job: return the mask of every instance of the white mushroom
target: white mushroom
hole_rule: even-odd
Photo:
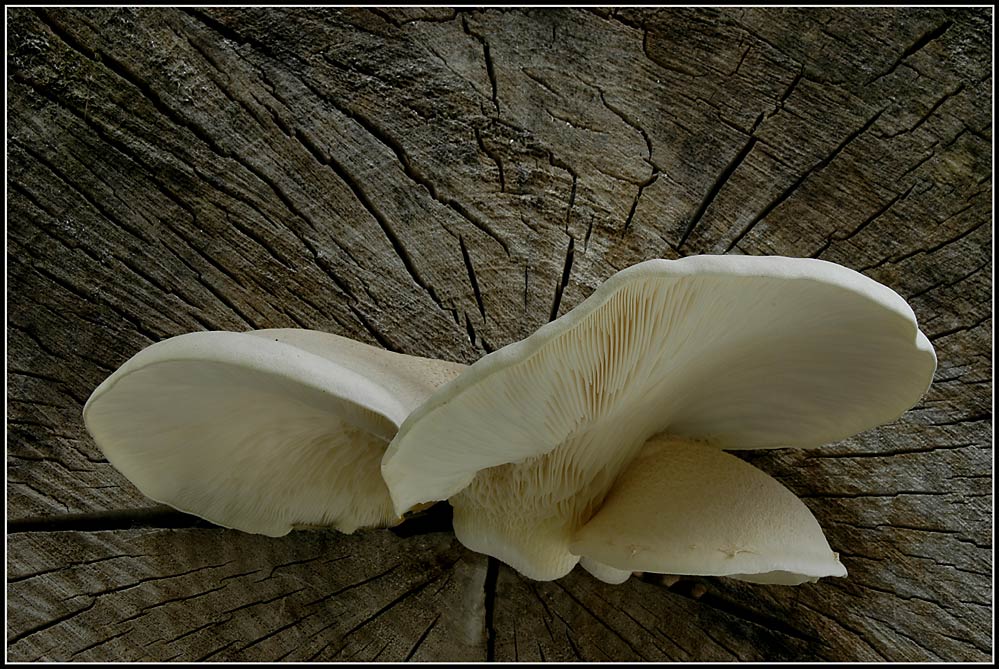
[[[847,572],[829,546],[816,519],[800,499],[769,475],[732,455],[695,442],[653,436],[616,481],[599,510],[574,536],[569,550],[612,569],[636,570],[683,575],[722,575],[760,583],[798,584],[825,576],[845,576]]]
[[[525,339],[486,356],[436,392],[406,419],[383,457],[382,470],[398,513],[420,502],[451,499],[457,537],[469,548],[497,557],[531,578],[545,580],[564,576],[579,560],[572,543],[593,536],[576,534],[598,513],[609,491],[652,436],[660,433],[703,441],[702,448],[741,449],[819,446],[896,419],[923,396],[936,366],[935,354],[905,301],[890,289],[852,270],[825,261],[776,257],[700,256],[673,261],[651,260],[618,272],[575,309]],[[588,564],[623,570],[640,567],[589,556]],[[840,567],[827,560],[825,575],[839,574]],[[656,513],[654,504],[645,513],[652,528]],[[714,539],[707,524],[701,541]]]
[[[392,353],[342,337],[316,331],[278,329],[244,333],[201,332],[182,335],[148,346],[125,363],[94,391],[84,409],[85,425],[110,462],[148,497],[227,527],[273,536],[284,535],[296,525],[328,525],[348,533],[361,526],[385,525],[397,519],[379,469],[383,453],[401,421],[439,385],[459,374],[464,365]]]

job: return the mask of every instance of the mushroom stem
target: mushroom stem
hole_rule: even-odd
[[[552,580],[566,575],[579,562],[579,555],[568,549],[572,536],[596,512],[617,477],[641,449],[650,431],[637,426],[634,418],[607,421],[563,442],[548,453],[519,462],[497,466],[481,471],[467,488],[448,500],[454,509],[454,527],[457,538],[468,548],[495,557],[535,580]]]

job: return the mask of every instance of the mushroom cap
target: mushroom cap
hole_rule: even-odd
[[[397,518],[379,469],[384,449],[404,417],[439,385],[458,374],[464,365],[392,353],[343,337],[315,331],[275,329],[250,332],[195,332],[165,340],[141,350],[98,386],[84,406],[85,425],[110,462],[148,497],[223,526],[271,536],[284,535],[296,525],[329,525],[348,533],[361,526],[384,525]]]
[[[649,260],[616,273],[573,310],[521,341],[487,355],[437,391],[405,420],[383,457],[382,470],[397,511],[421,502],[451,498],[457,536],[469,547],[505,560],[532,578],[556,578],[568,572],[578,559],[567,548],[570,537],[596,510],[615,479],[650,436],[662,432],[704,440],[720,448],[815,447],[895,419],[923,396],[937,363],[931,344],[918,329],[912,310],[896,292],[852,270],[820,260],[777,257],[695,256],[677,260]]]
[[[828,544],[819,525],[807,506],[774,478],[738,458],[705,444],[659,436],[652,438],[616,481],[597,513],[575,533],[569,550],[611,568],[669,574],[727,576],[760,583],[798,584],[826,576],[846,576],[846,570]]]

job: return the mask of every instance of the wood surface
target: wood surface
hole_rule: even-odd
[[[52,9],[8,9],[7,635],[9,660],[678,660],[985,661],[992,652],[992,429],[991,424],[992,10],[988,8],[555,10],[130,8]],[[924,400],[897,422],[817,450],[743,453],[805,499],[850,575],[790,589],[711,578],[634,577],[620,587],[600,583],[579,569],[557,582],[535,582],[457,543],[440,508],[393,531],[301,531],[276,540],[230,531],[151,504],[107,463],[84,429],[80,410],[92,390],[129,357],[153,342],[190,331],[298,327],[334,332],[396,351],[469,363],[570,310],[614,272],[645,259],[703,253],[774,254],[825,259],[854,268],[896,290],[910,303],[940,359],[934,383]]]

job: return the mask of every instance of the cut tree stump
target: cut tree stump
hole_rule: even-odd
[[[8,358],[7,612],[9,660],[673,660],[984,661],[992,657],[991,253],[992,68],[990,8],[556,10],[552,9],[17,9],[8,10]],[[850,575],[793,588],[707,578],[634,577],[621,586],[604,585],[578,569],[557,582],[532,581],[455,541],[444,506],[393,531],[299,531],[279,540],[244,534],[154,506],[109,465],[84,429],[80,410],[92,390],[129,357],[153,342],[191,331],[299,327],[337,333],[396,351],[469,363],[570,310],[617,270],[643,260],[703,253],[773,254],[827,259],[858,270],[906,297],[940,357],[934,384],[920,404],[896,422],[817,450],[742,453],[805,499]]]

